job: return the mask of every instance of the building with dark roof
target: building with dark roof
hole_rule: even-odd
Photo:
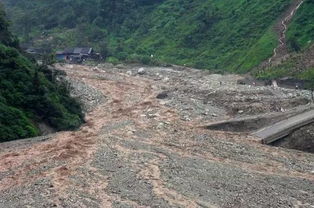
[[[69,48],[65,49],[62,51],[57,51],[56,54],[56,59],[59,61],[66,61],[71,62],[80,63],[86,59],[92,57],[93,53],[94,53],[93,48],[89,48],[85,47],[87,48]]]

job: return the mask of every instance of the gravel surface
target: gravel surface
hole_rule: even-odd
[[[256,138],[245,132],[228,132],[206,129],[205,123],[228,119],[236,119],[260,114],[280,112],[308,103],[310,97],[309,92],[278,88],[242,85],[237,84],[243,77],[236,75],[218,75],[203,71],[174,66],[167,68],[102,64],[93,66],[71,65],[56,66],[66,72],[73,89],[73,95],[81,99],[86,107],[86,124],[74,132],[59,132],[50,138],[0,144],[0,208],[13,207],[64,207],[68,208],[89,207],[115,207],[119,208],[140,207],[192,207],[314,207],[314,154],[277,147],[263,145],[256,142]]]
[[[97,106],[105,101],[105,96],[101,92],[94,88],[86,84],[81,80],[68,78],[66,76],[66,79],[69,84],[71,96],[78,99],[81,103],[84,111],[89,112],[93,110]]]

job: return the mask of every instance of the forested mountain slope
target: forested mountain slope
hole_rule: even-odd
[[[70,98],[68,92],[62,84],[56,85],[55,80],[49,79],[49,70],[44,66],[40,67],[22,55],[19,50],[17,41],[8,30],[8,25],[2,7],[0,7],[0,90],[0,142],[39,135],[40,131],[37,124],[43,122],[58,130],[73,129],[79,126],[83,121],[83,117],[80,106],[74,99]]]
[[[109,0],[56,0],[52,1],[4,0],[14,24],[13,29],[21,38],[23,42],[33,42],[41,47],[50,47],[54,49],[64,47],[82,45],[90,45],[95,47],[112,60],[117,59],[125,61],[140,61],[144,62],[155,61],[167,62],[207,69],[220,69],[238,72],[246,72],[255,67],[271,56],[278,42],[273,26],[283,13],[288,9],[290,4],[294,0],[236,0],[199,0],[195,1],[187,0],[136,0],[132,1],[124,0],[115,1]],[[313,1],[305,0],[291,26],[288,33],[288,41],[293,50],[301,50],[309,46],[314,36],[313,15]],[[151,55],[155,55],[152,61]],[[301,26],[306,23],[306,27]]]

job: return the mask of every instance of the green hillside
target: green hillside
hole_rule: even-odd
[[[53,51],[61,48],[79,46],[92,46],[110,61],[142,62],[146,64],[171,63],[212,70],[223,70],[240,73],[244,73],[249,71],[271,56],[278,42],[274,29],[275,23],[289,6],[292,0],[186,0],[56,0],[52,1],[46,0],[37,1],[21,0],[3,0],[10,19],[12,23],[10,29],[19,39],[23,43],[31,43],[38,48]],[[65,88],[61,86],[56,87],[55,80],[51,80],[47,68],[38,66],[19,52],[17,39],[8,31],[8,24],[2,9],[0,15],[0,82],[1,86],[0,99],[0,139],[5,140],[38,135],[39,131],[35,123],[43,121],[59,130],[76,128],[82,121],[82,115],[80,107],[74,100],[70,98]],[[314,65],[311,61],[314,53],[313,41],[314,37],[314,0],[305,0],[290,24],[287,33],[287,41],[292,57],[277,66],[254,72],[259,78],[274,78],[288,76],[304,79],[314,80]]]
[[[12,30],[18,35],[22,42],[32,42],[36,47],[52,50],[60,48],[76,46],[92,46],[101,52],[110,61],[122,61],[150,63],[172,63],[207,69],[225,70],[240,73],[244,73],[249,71],[271,56],[278,43],[273,26],[280,16],[288,7],[292,0],[201,0],[194,1],[188,0],[136,0],[132,1],[126,0],[91,0],[87,1],[79,0],[30,1],[26,0],[4,0],[13,23]],[[314,32],[314,2],[310,0],[305,0],[289,27],[287,34],[287,42],[292,52],[302,53],[313,44]]]
[[[292,22],[289,26],[287,33],[288,42],[290,46],[291,50],[298,51],[305,49],[313,45],[314,37],[314,1],[308,0],[304,2],[304,3],[300,8],[296,14]]]
[[[292,56],[277,66],[266,69],[262,72],[257,75],[258,77],[270,79],[285,77],[293,77],[299,79],[311,81],[310,87],[314,89],[314,65],[313,61],[314,51],[314,13],[314,1],[307,0],[309,1],[305,1],[296,14],[289,26],[287,33],[287,43],[289,47]]]
[[[58,130],[75,129],[83,122],[83,117],[80,106],[74,99],[70,98],[68,93],[63,85],[57,85],[54,80],[48,79],[49,71],[44,65],[40,67],[22,55],[18,49],[18,43],[14,37],[8,30],[8,24],[5,18],[5,14],[0,6],[0,90],[0,142],[40,135],[40,132],[37,126],[38,122],[44,122]]]
[[[239,72],[246,72],[270,56],[277,43],[272,27],[277,18],[287,7],[291,0],[209,0],[157,0],[153,1],[145,0],[136,0],[132,1],[126,0],[115,1],[109,0],[57,0],[51,1],[45,0],[39,1],[17,0],[19,1],[5,0],[11,19],[14,24],[13,31],[17,33],[23,42],[33,41],[41,47],[49,47],[53,49],[71,46],[84,45],[90,45],[101,51],[104,55],[109,56],[111,60],[117,59],[125,61],[160,62],[166,62],[208,69],[221,69]],[[152,53],[154,57],[152,61],[150,57]]]

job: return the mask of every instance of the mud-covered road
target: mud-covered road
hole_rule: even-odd
[[[190,69],[149,67],[139,71],[141,75],[137,74],[139,66],[117,66],[100,65],[96,67],[88,66],[65,65],[57,67],[65,71],[71,80],[89,87],[91,96],[85,95],[85,102],[96,103],[88,112],[86,116],[87,123],[76,132],[60,132],[47,139],[34,139],[0,144],[0,208],[47,207],[77,208],[82,207],[115,207],[119,208],[136,207],[272,207],[314,207],[314,155],[298,151],[262,145],[247,133],[238,133],[215,131],[203,128],[205,122],[249,115],[286,110],[308,102],[309,94],[305,91],[236,85],[241,77],[234,75],[211,75],[205,72]],[[92,98],[94,94],[102,95],[102,98]]]

